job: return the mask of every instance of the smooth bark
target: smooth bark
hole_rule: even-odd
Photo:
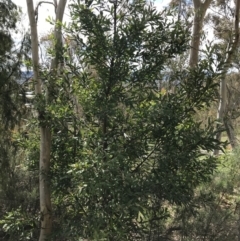
[[[56,70],[58,66],[61,61],[61,56],[62,50],[61,52],[62,46],[62,28],[61,24],[63,20],[63,17],[67,1],[68,0],[60,0],[58,4],[57,3],[56,14],[56,23],[54,32],[56,44],[55,45],[55,51],[56,55],[55,58],[52,59],[50,70],[52,71]],[[55,3],[56,5],[56,0]]]
[[[39,183],[40,203],[41,225],[39,241],[46,241],[51,234],[52,228],[52,208],[51,201],[50,182],[49,178],[50,164],[51,140],[51,133],[50,129],[46,123],[44,110],[38,111],[38,113],[40,128],[40,149],[39,172]],[[35,18],[35,12],[33,2],[33,0],[26,0],[31,30],[31,36],[32,58],[34,76],[35,86],[35,92],[36,96],[41,94],[41,83],[39,71],[39,62],[38,35],[37,26]],[[62,41],[61,26],[58,22],[62,22],[64,11],[66,4],[67,0],[60,0],[56,10],[56,18],[55,35],[56,39],[57,47],[61,46]],[[58,58],[57,53],[51,64],[51,70],[56,69],[58,64]],[[54,1],[55,5],[56,8],[56,1]]]
[[[39,182],[40,204],[41,225],[40,236],[39,241],[43,241],[47,239],[47,237],[51,234],[52,226],[52,210],[51,203],[50,186],[49,177],[50,161],[50,157],[51,135],[50,130],[47,126],[40,122],[40,149],[39,172]],[[37,26],[35,18],[35,12],[32,0],[26,0],[27,3],[28,13],[31,29],[31,37],[32,57],[33,67],[35,86],[35,92],[36,96],[41,94],[41,82],[39,72],[39,62],[38,35]],[[45,117],[43,112],[38,113],[38,117],[43,121]]]
[[[50,130],[47,126],[43,126],[41,127],[40,128],[40,136],[41,140],[40,147],[40,161],[39,166],[40,170],[39,175],[39,183],[40,201],[41,223],[41,227],[39,241],[44,241],[51,235],[52,227],[52,207],[51,202],[50,181],[49,175],[50,169],[50,162],[51,140],[51,134]]]
[[[31,35],[31,39],[32,57],[33,71],[34,75],[35,85],[35,94],[41,94],[41,81],[39,77],[39,62],[38,39],[38,34],[37,25],[35,19],[35,13],[34,9],[33,2],[32,0],[26,0],[27,4],[28,14],[30,25]]]
[[[190,57],[189,62],[189,66],[191,67],[195,67],[193,66],[197,65],[199,57],[199,49],[202,32],[203,25],[203,21],[207,10],[211,2],[211,0],[205,0],[205,2],[201,2],[201,0],[193,0],[194,8],[194,14],[193,27],[191,43]]]

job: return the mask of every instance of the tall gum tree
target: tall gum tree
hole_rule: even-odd
[[[192,32],[191,47],[189,63],[190,68],[191,67],[195,67],[193,66],[197,65],[199,57],[199,49],[202,32],[203,26],[203,21],[206,14],[207,9],[208,9],[211,2],[211,0],[206,0],[203,2],[200,0],[193,0],[194,10],[193,28]]]
[[[40,133],[40,149],[39,172],[39,179],[40,201],[41,223],[41,227],[39,241],[43,241],[47,239],[51,234],[52,228],[52,219],[53,221],[52,212],[51,198],[49,177],[50,165],[51,137],[51,132],[50,128],[47,123],[46,118],[45,109],[38,110],[38,113]],[[33,0],[26,0],[31,31],[32,60],[35,84],[35,92],[36,96],[42,97],[41,83],[39,69],[39,55],[38,42],[39,44],[37,25],[35,17],[36,12],[33,4]],[[53,1],[55,7],[56,17],[56,21],[54,33],[56,42],[55,49],[55,58],[52,59],[50,71],[54,73],[57,68],[59,60],[58,51],[61,46],[62,42],[61,26],[59,23],[63,21],[63,16],[67,0],[60,0],[59,2]],[[39,2],[36,11],[39,5],[44,2]],[[45,96],[46,100],[48,100],[48,96]]]
[[[224,120],[224,124],[227,131],[227,134],[232,147],[233,148],[237,147],[237,142],[236,137],[232,128],[232,124],[231,119],[225,118],[226,114],[225,115],[226,109],[226,102],[227,96],[226,92],[227,90],[226,83],[226,77],[225,75],[227,71],[227,68],[231,65],[234,53],[237,49],[239,46],[239,40],[240,36],[239,29],[239,18],[240,4],[240,0],[238,0],[234,3],[236,4],[235,10],[234,23],[234,38],[232,42],[231,48],[229,49],[228,54],[226,60],[226,70],[224,71],[224,75],[222,80],[221,89],[221,95],[222,101],[223,103],[220,102],[219,106],[219,110],[218,112],[219,118],[223,118]]]
[[[226,130],[228,137],[230,143],[233,149],[237,146],[237,140],[234,131],[232,127],[232,121],[231,119],[227,117],[227,85],[226,74],[227,72],[231,66],[233,60],[233,56],[239,45],[239,18],[240,4],[240,0],[235,1],[235,12],[234,16],[233,33],[233,37],[228,44],[226,59],[222,68],[222,77],[220,81],[220,94],[219,105],[217,113],[217,118],[219,122],[223,124]],[[217,138],[219,140],[221,140],[221,133],[218,133]],[[219,150],[216,150],[215,153],[217,155],[219,154]],[[219,126],[220,128],[220,123]]]
[[[227,51],[227,55],[225,61],[224,66],[222,71],[223,75],[220,81],[219,106],[217,112],[217,118],[219,122],[223,123],[227,132],[228,138],[231,144],[232,148],[236,148],[236,137],[232,128],[232,123],[231,119],[227,118],[226,114],[227,96],[227,85],[225,76],[228,69],[231,64],[234,52],[235,52],[239,44],[239,0],[237,0],[235,4],[236,4],[235,10],[234,31],[234,37],[231,42],[229,42]],[[198,64],[199,56],[199,51],[201,35],[202,35],[203,23],[206,12],[210,5],[213,0],[206,0],[203,2],[200,0],[193,0],[194,10],[193,30],[192,31],[191,48],[189,62],[189,66],[192,67],[196,66]],[[217,135],[217,139],[221,141],[221,131]],[[220,150],[216,150],[215,152],[216,156]]]

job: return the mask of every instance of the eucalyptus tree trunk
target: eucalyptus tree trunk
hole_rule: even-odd
[[[51,132],[50,128],[47,124],[46,118],[44,110],[38,110],[39,125],[40,131],[40,148],[39,171],[39,181],[40,203],[41,227],[39,241],[46,241],[51,234],[52,228],[52,219],[53,221],[52,212],[50,185],[49,175],[50,167],[50,162],[51,140]],[[38,46],[39,46],[37,26],[35,16],[36,13],[34,9],[33,0],[26,0],[31,30],[31,37],[32,59],[34,76],[35,84],[35,93],[37,97],[42,94],[40,77],[39,70],[39,51]],[[62,21],[65,7],[67,0],[60,0],[58,6],[56,1],[54,1],[56,12],[56,22]],[[55,29],[56,44],[56,48],[60,48],[62,41],[61,28],[57,23]],[[57,53],[51,64],[51,70],[56,69],[58,64],[58,56]]]
[[[227,91],[226,74],[228,70],[231,65],[234,52],[236,51],[239,45],[239,18],[240,4],[240,0],[236,0],[235,14],[234,25],[234,39],[232,39],[232,43],[229,43],[227,51],[227,54],[226,59],[224,64],[223,73],[220,83],[220,98],[218,111],[217,116],[218,121],[219,123],[218,128],[222,122],[225,128],[228,136],[229,141],[233,149],[236,147],[237,143],[235,134],[233,130],[232,120],[228,118],[227,113]],[[220,142],[221,138],[221,133],[222,132],[218,133],[217,138]],[[219,154],[219,150],[215,150],[214,154],[217,155]]]
[[[199,57],[199,49],[202,32],[203,26],[203,21],[207,10],[211,2],[211,0],[206,0],[203,2],[200,0],[193,0],[194,10],[195,13],[194,14],[193,26],[191,44],[190,57],[189,62],[189,66],[191,67],[195,67],[193,66],[197,65]]]
[[[227,98],[227,88],[225,75],[224,77],[223,75],[220,81],[220,85],[219,102],[219,106],[217,112],[217,122],[218,120],[217,128],[219,131],[216,136],[216,138],[219,142],[221,140],[221,136],[222,132],[219,130],[223,123],[223,118],[225,114],[226,110]],[[214,153],[215,155],[219,155],[219,150],[215,150]]]

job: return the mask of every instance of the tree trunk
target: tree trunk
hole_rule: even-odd
[[[220,92],[219,101],[219,105],[217,113],[217,119],[218,123],[217,125],[217,129],[220,130],[220,129],[223,125],[223,116],[225,115],[226,109],[227,92],[226,79],[224,78],[223,77],[220,81]],[[216,139],[219,141],[221,141],[221,132],[222,134],[221,130],[218,134],[217,132]],[[219,150],[215,150],[214,153],[215,155],[219,155]]]
[[[51,131],[47,124],[45,120],[45,115],[44,110],[38,111],[40,131],[40,149],[39,172],[39,181],[40,203],[41,227],[39,241],[46,241],[51,234],[52,228],[52,208],[51,204],[50,181],[49,177],[50,165],[51,137]],[[39,74],[39,65],[38,34],[33,3],[33,0],[26,0],[28,10],[28,14],[31,28],[31,36],[32,58],[33,65],[34,79],[36,81],[35,88],[35,92],[36,96],[41,94],[41,82]],[[56,10],[56,24],[55,28],[56,46],[56,50],[61,47],[62,41],[61,26],[58,25],[58,22],[62,22],[64,10],[66,5],[67,0],[60,0]],[[51,70],[55,70],[57,67],[59,59],[58,50],[56,55],[51,64]],[[55,2],[55,8],[56,6],[56,0]]]
[[[61,60],[62,56],[61,57],[62,51],[62,28],[60,24],[58,23],[62,23],[64,13],[67,1],[68,0],[60,0],[58,4],[57,3],[56,14],[56,23],[54,33],[56,43],[55,44],[55,51],[56,55],[55,58],[52,59],[50,70],[53,71],[51,70],[55,71],[57,69],[58,65]]]
[[[189,62],[189,66],[191,67],[195,67],[193,66],[197,65],[199,57],[199,50],[201,35],[202,35],[203,21],[207,10],[211,2],[211,0],[205,0],[204,4],[203,2],[202,4],[201,0],[193,0],[195,15],[194,13],[193,29],[191,43],[190,57]]]
[[[237,147],[237,140],[234,130],[232,120],[229,118],[224,118],[224,124],[227,134],[230,144],[233,150],[234,149]]]
[[[236,3],[235,13],[234,28],[234,36],[233,43],[229,43],[227,53],[226,60],[223,69],[223,75],[220,84],[220,98],[218,111],[217,116],[218,122],[220,122],[220,124],[224,125],[226,129],[229,141],[230,142],[233,149],[236,147],[236,138],[235,134],[233,130],[233,127],[231,123],[231,120],[228,120],[226,107],[227,105],[227,91],[226,74],[231,64],[233,55],[239,45],[239,16],[240,4],[240,0],[237,0]],[[217,138],[220,142],[221,138],[221,133],[218,133]],[[215,150],[214,154],[218,155],[219,151]]]
[[[50,192],[49,170],[50,168],[50,156],[51,136],[50,129],[45,125],[43,120],[45,118],[43,110],[40,114],[38,111],[38,117],[41,118],[40,129],[40,149],[39,172],[39,181],[40,203],[41,225],[40,237],[38,241],[43,241],[47,239],[47,237],[51,234],[52,226],[52,212]],[[39,75],[39,63],[38,40],[38,34],[37,27],[35,19],[35,13],[33,4],[33,0],[26,0],[27,3],[28,13],[31,29],[31,38],[32,56],[33,66],[35,85],[35,92],[36,96],[41,94],[41,81]]]
[[[39,170],[40,168],[39,177],[39,181],[40,201],[41,223],[41,227],[39,241],[44,241],[51,235],[52,227],[52,208],[51,203],[50,182],[49,172],[50,170],[50,160],[51,138],[51,133],[49,128],[45,126],[41,126],[40,129],[40,136],[41,140],[40,149],[40,157]]]
[[[240,4],[240,0],[238,0],[236,1],[235,18],[234,25],[235,35],[234,44],[233,42],[232,50],[230,51],[228,60],[227,64],[229,65],[231,61],[233,53],[234,53],[239,45],[239,18]],[[229,141],[233,150],[234,149],[237,147],[237,140],[233,127],[232,120],[225,116],[224,120],[224,124],[226,129]],[[230,107],[231,109],[231,106]],[[239,238],[240,240],[240,237]]]
[[[35,19],[35,13],[34,9],[33,2],[32,0],[26,0],[27,4],[28,14],[30,25],[31,35],[31,39],[32,57],[33,71],[34,75],[35,85],[35,94],[41,94],[41,82],[39,76],[39,61],[38,42],[38,34],[37,27]]]

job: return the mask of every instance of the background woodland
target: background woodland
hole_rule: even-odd
[[[40,1],[34,4],[32,0],[26,0],[29,28],[25,31],[18,28],[23,14],[20,7],[9,0],[0,0],[0,135],[0,240],[5,241],[27,240],[82,241],[240,241],[240,215],[239,126],[240,108],[239,21],[240,1],[200,0],[174,0],[161,10],[156,9],[154,2],[143,0],[68,0]],[[53,27],[49,33],[40,37],[38,31],[38,13],[43,4],[51,4],[56,17],[46,19]],[[63,17],[68,9],[70,14],[69,21],[65,22]],[[16,41],[16,35],[22,37]]]

